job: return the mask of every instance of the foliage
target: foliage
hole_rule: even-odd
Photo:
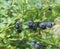
[[[38,45],[39,43],[40,48],[38,49],[60,49],[60,38],[59,40],[60,34],[60,20],[59,22],[60,18],[60,6],[59,2],[60,4],[59,0],[55,1],[56,0],[0,0],[0,49],[35,49],[35,47],[30,45],[29,43],[32,41],[35,41]],[[27,24],[28,20],[32,20],[37,23],[38,22],[46,22],[50,21],[53,22],[53,27],[52,28],[48,28],[48,27],[44,30],[40,28],[36,28],[38,29],[34,31],[27,28],[29,26]],[[21,33],[17,33],[16,28],[15,30],[15,25],[17,21],[20,21],[20,29],[23,31]],[[42,7],[40,10],[39,8],[42,6]],[[51,9],[49,9],[50,6]]]

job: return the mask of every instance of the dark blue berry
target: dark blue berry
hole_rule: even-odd
[[[33,30],[37,30],[37,26],[28,26],[29,29]]]
[[[47,22],[46,25],[47,27],[51,28],[52,26],[52,22]]]
[[[42,23],[39,23],[39,27],[42,29],[46,29],[46,24],[44,22],[40,22]]]
[[[37,26],[33,26],[32,30],[37,30]]]
[[[35,44],[35,47],[36,49],[40,49],[40,45],[39,44]]]
[[[20,33],[21,33],[22,30],[21,29],[17,29],[17,32]]]
[[[32,29],[34,27],[32,26],[28,26],[29,29]]]
[[[17,25],[14,26],[16,27],[14,28],[19,29],[19,26]]]
[[[34,24],[33,20],[29,20],[28,22],[28,26],[32,26]]]
[[[36,42],[32,41],[30,44],[31,46],[35,46]]]
[[[39,6],[39,10],[42,10],[43,6]]]
[[[16,25],[19,26],[20,24],[19,20],[18,22],[17,20]]]

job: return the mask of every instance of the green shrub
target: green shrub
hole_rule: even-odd
[[[60,21],[59,22],[60,19],[60,6],[59,2],[58,2],[54,0],[45,0],[47,1],[43,0],[0,0],[0,49],[60,49],[60,37],[59,39],[60,35],[59,33],[60,31],[60,23],[59,25]],[[34,22],[31,28],[31,26],[30,25],[28,29],[28,22],[29,20],[33,20]],[[48,27],[45,26],[45,23],[46,22],[52,22],[52,26],[51,27],[50,23],[47,25]],[[42,25],[41,23],[39,27],[36,25],[42,22],[44,22]],[[21,23],[18,25],[16,25],[17,20],[18,21]],[[41,28],[44,26],[47,27],[45,29]],[[32,44],[33,44],[35,45],[33,46]],[[33,43],[31,43],[32,42],[33,40]],[[57,21],[56,19],[57,17]],[[16,27],[18,28],[15,28]],[[34,43],[35,41],[35,44]]]

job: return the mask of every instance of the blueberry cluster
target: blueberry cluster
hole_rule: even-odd
[[[31,44],[30,45],[35,47],[36,49],[40,49],[40,45],[33,41],[29,43]]]
[[[15,27],[18,33],[22,32],[21,31],[19,24],[20,26],[20,22],[18,20],[15,25]]]
[[[46,29],[46,27],[51,28],[52,26],[52,22],[41,22],[37,23],[37,26],[33,24],[35,23],[31,20],[29,20],[28,23],[28,28],[32,30],[36,30],[37,28],[38,27],[42,29]]]
[[[28,29],[36,31],[34,30],[37,30],[37,27],[42,29],[46,29],[46,27],[51,28],[52,26],[52,22],[41,22],[37,23],[37,26],[36,24],[33,20],[29,20],[27,26],[28,24]],[[19,27],[20,23],[21,22],[17,21],[15,27],[18,33],[22,32],[21,31],[20,26]]]
[[[52,22],[42,22],[37,25],[42,29],[46,29],[46,27],[51,28],[52,26]]]

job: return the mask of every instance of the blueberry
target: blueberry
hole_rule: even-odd
[[[29,20],[28,22],[28,26],[32,26],[34,24],[33,20]]]
[[[32,26],[28,26],[29,29],[32,29],[34,27]]]
[[[31,46],[35,46],[36,42],[32,41],[30,44]]]
[[[37,30],[37,26],[33,26],[32,30]]]
[[[37,26],[28,26],[29,29],[33,30],[37,30]]]
[[[42,23],[39,23],[39,27],[42,29],[46,29],[46,24],[44,22],[40,22]]]
[[[14,28],[19,29],[19,26],[17,25],[14,26],[16,27]]]
[[[18,22],[17,20],[16,25],[19,26],[20,24],[19,20]]]
[[[19,29],[20,22],[18,20],[15,25],[15,28],[18,29]]]
[[[47,27],[51,28],[52,26],[52,22],[47,22],[46,25]]]
[[[42,10],[43,6],[39,6],[39,10]]]
[[[22,30],[21,29],[17,29],[17,32],[20,33],[21,33]]]
[[[36,49],[40,49],[40,45],[39,44],[35,44],[35,47]]]

